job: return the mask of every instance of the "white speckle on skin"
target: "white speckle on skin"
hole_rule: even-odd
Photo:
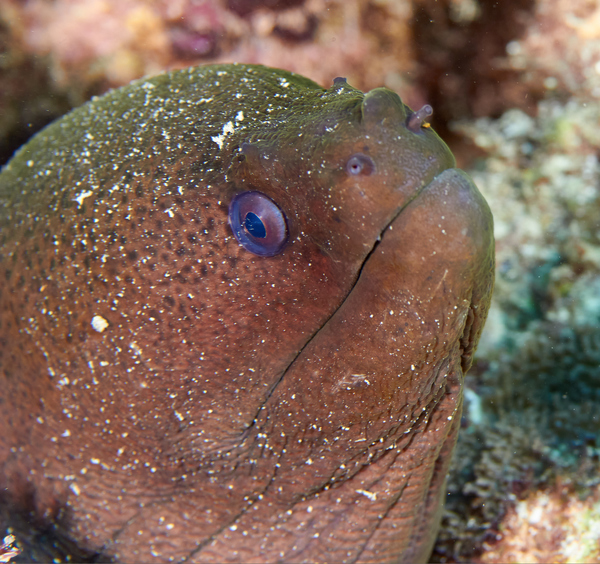
[[[210,138],[219,146],[219,150],[223,148],[223,142],[225,138],[225,135],[219,135]]]
[[[97,315],[95,315],[92,319],[91,324],[94,330],[100,333],[101,333],[107,328],[109,324],[106,319],[101,316]]]
[[[219,149],[222,149],[223,147],[225,135],[221,135],[217,136],[212,136],[211,138],[219,147]]]
[[[377,497],[376,493],[361,489],[357,489],[356,492],[368,498],[372,501],[376,501]]]
[[[222,134],[217,136],[212,136],[211,139],[219,146],[219,150],[223,148],[225,137],[235,131],[234,125],[232,121],[228,121],[223,127]]]
[[[85,199],[93,195],[93,191],[83,191],[79,193],[79,195],[74,198],[74,201],[78,201],[77,202],[80,208],[82,206]]]

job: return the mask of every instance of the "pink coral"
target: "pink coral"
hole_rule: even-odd
[[[99,83],[103,88],[121,85],[135,78],[167,69],[205,62],[242,62],[259,63],[295,71],[326,85],[336,76],[344,75],[357,87],[370,88],[384,84],[396,88],[407,85],[400,76],[414,68],[411,30],[412,0],[373,2],[369,0],[312,0],[281,10],[257,8],[242,16],[228,9],[225,0],[158,0],[151,2],[144,0],[28,0],[24,2],[9,0],[11,8],[10,17],[5,17],[9,26],[19,26],[27,51],[47,57],[55,83],[64,90],[74,85],[85,90],[87,84]]]
[[[507,49],[512,67],[523,72],[523,77],[531,87],[534,83],[542,84],[550,90],[557,88],[585,97],[600,98],[600,7],[597,2],[588,0],[538,0],[521,39],[508,44]]]

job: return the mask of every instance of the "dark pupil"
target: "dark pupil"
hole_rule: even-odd
[[[264,225],[262,221],[256,214],[250,212],[245,216],[244,225],[245,229],[255,238],[266,238],[266,230]]]
[[[350,164],[351,172],[355,174],[359,174],[362,170],[362,164],[359,162],[353,162]]]

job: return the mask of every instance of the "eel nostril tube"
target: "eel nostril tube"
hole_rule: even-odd
[[[425,105],[420,109],[410,115],[407,120],[407,128],[411,131],[415,133],[419,131],[421,127],[428,127],[427,119],[433,114],[433,108],[429,105]]]

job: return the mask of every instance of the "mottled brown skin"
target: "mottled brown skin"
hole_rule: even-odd
[[[493,282],[492,216],[484,200],[431,128],[406,129],[410,111],[393,92],[379,88],[365,95],[339,80],[328,91],[297,75],[262,67],[224,65],[178,71],[127,86],[76,110],[31,140],[0,175],[0,390],[0,505],[5,525],[13,526],[29,559],[57,556],[128,562],[415,562],[427,560],[437,531],[446,473],[460,420],[462,383],[487,313]],[[245,190],[259,190],[274,200],[286,214],[291,238],[281,254],[271,257],[254,256],[235,241],[227,220],[230,198]],[[355,177],[345,167],[355,153],[370,155],[376,169]],[[91,326],[95,315],[109,323],[102,332]]]

